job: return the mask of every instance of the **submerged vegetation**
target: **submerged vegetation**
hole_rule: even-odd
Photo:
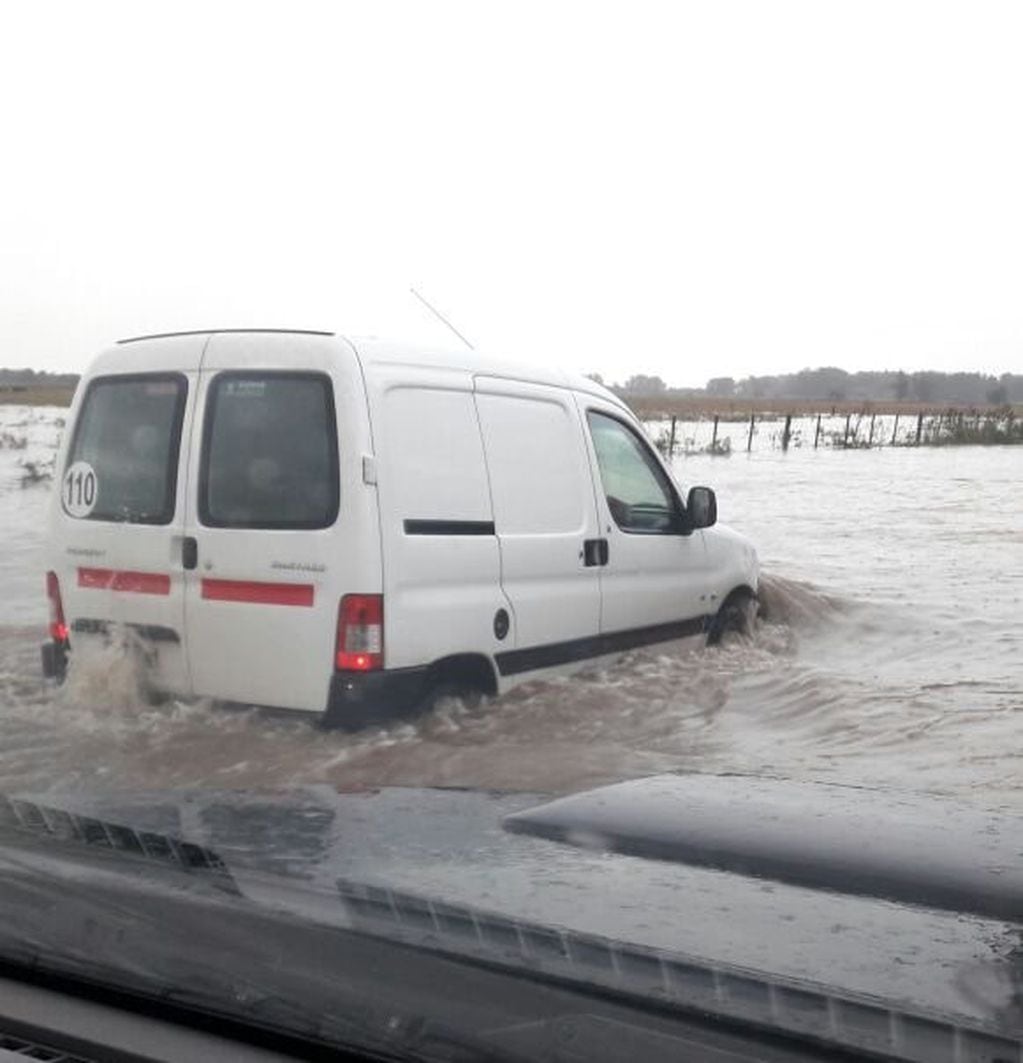
[[[659,450],[665,455],[696,454],[727,456],[734,451],[808,449],[868,449],[892,447],[1023,444],[1023,415],[1013,407],[930,410],[912,408],[885,412],[868,409],[850,410],[835,406],[816,412],[804,408],[775,410],[760,408],[710,412],[702,401],[668,414],[638,410]]]
[[[27,448],[28,444],[28,439],[26,435],[22,434],[18,434],[9,430],[0,431],[0,450],[22,450]]]
[[[20,486],[24,488],[40,484],[50,483],[53,478],[53,462],[33,461],[26,460],[20,463],[21,471]]]
[[[969,444],[992,445],[1017,444],[1023,443],[1023,418],[1017,416],[1011,407],[995,413],[969,415],[962,412],[949,412],[930,418],[924,431],[921,442],[930,445],[960,445]]]

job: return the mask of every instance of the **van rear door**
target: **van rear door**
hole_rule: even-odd
[[[326,707],[335,654],[339,603],[343,593],[380,594],[379,535],[373,491],[362,483],[362,451],[369,448],[366,403],[354,352],[341,341],[324,335],[254,333],[215,333],[207,347],[200,375],[197,415],[191,455],[185,534],[188,549],[185,610],[193,693],[229,701],[319,711]]]
[[[154,685],[187,695],[190,687],[184,638],[184,584],[178,563],[184,524],[185,475],[180,456],[186,451],[197,377],[205,336],[181,336],[147,341],[144,360],[135,344],[126,344],[101,357],[76,398],[70,418],[71,435],[61,456],[59,492],[54,501],[52,567],[57,576],[72,648],[76,656],[88,651],[89,643],[100,644],[107,634],[122,627],[142,639]],[[159,369],[134,371],[141,362]]]

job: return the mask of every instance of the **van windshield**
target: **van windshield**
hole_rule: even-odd
[[[174,517],[177,476],[177,461],[187,385],[182,376],[168,374],[96,379],[86,395],[67,466],[69,474],[61,497],[68,514],[83,519],[167,525]]]

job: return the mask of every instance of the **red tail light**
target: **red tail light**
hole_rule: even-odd
[[[49,571],[46,576],[46,588],[49,605],[49,634],[54,641],[64,643],[68,641],[68,630],[65,620],[61,598],[58,578],[55,572]]]
[[[347,595],[342,598],[339,609],[336,655],[336,666],[338,670],[370,671],[383,668],[383,595]]]

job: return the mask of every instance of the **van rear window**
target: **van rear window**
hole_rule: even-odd
[[[331,380],[325,375],[310,373],[225,373],[214,378],[207,398],[199,495],[199,517],[206,526],[260,529],[319,528],[334,524],[339,505],[337,433]]]
[[[144,524],[168,524],[174,518],[180,438],[188,381],[176,374],[99,377],[90,382],[78,419],[61,487],[62,504],[67,514],[81,519],[130,522]]]

